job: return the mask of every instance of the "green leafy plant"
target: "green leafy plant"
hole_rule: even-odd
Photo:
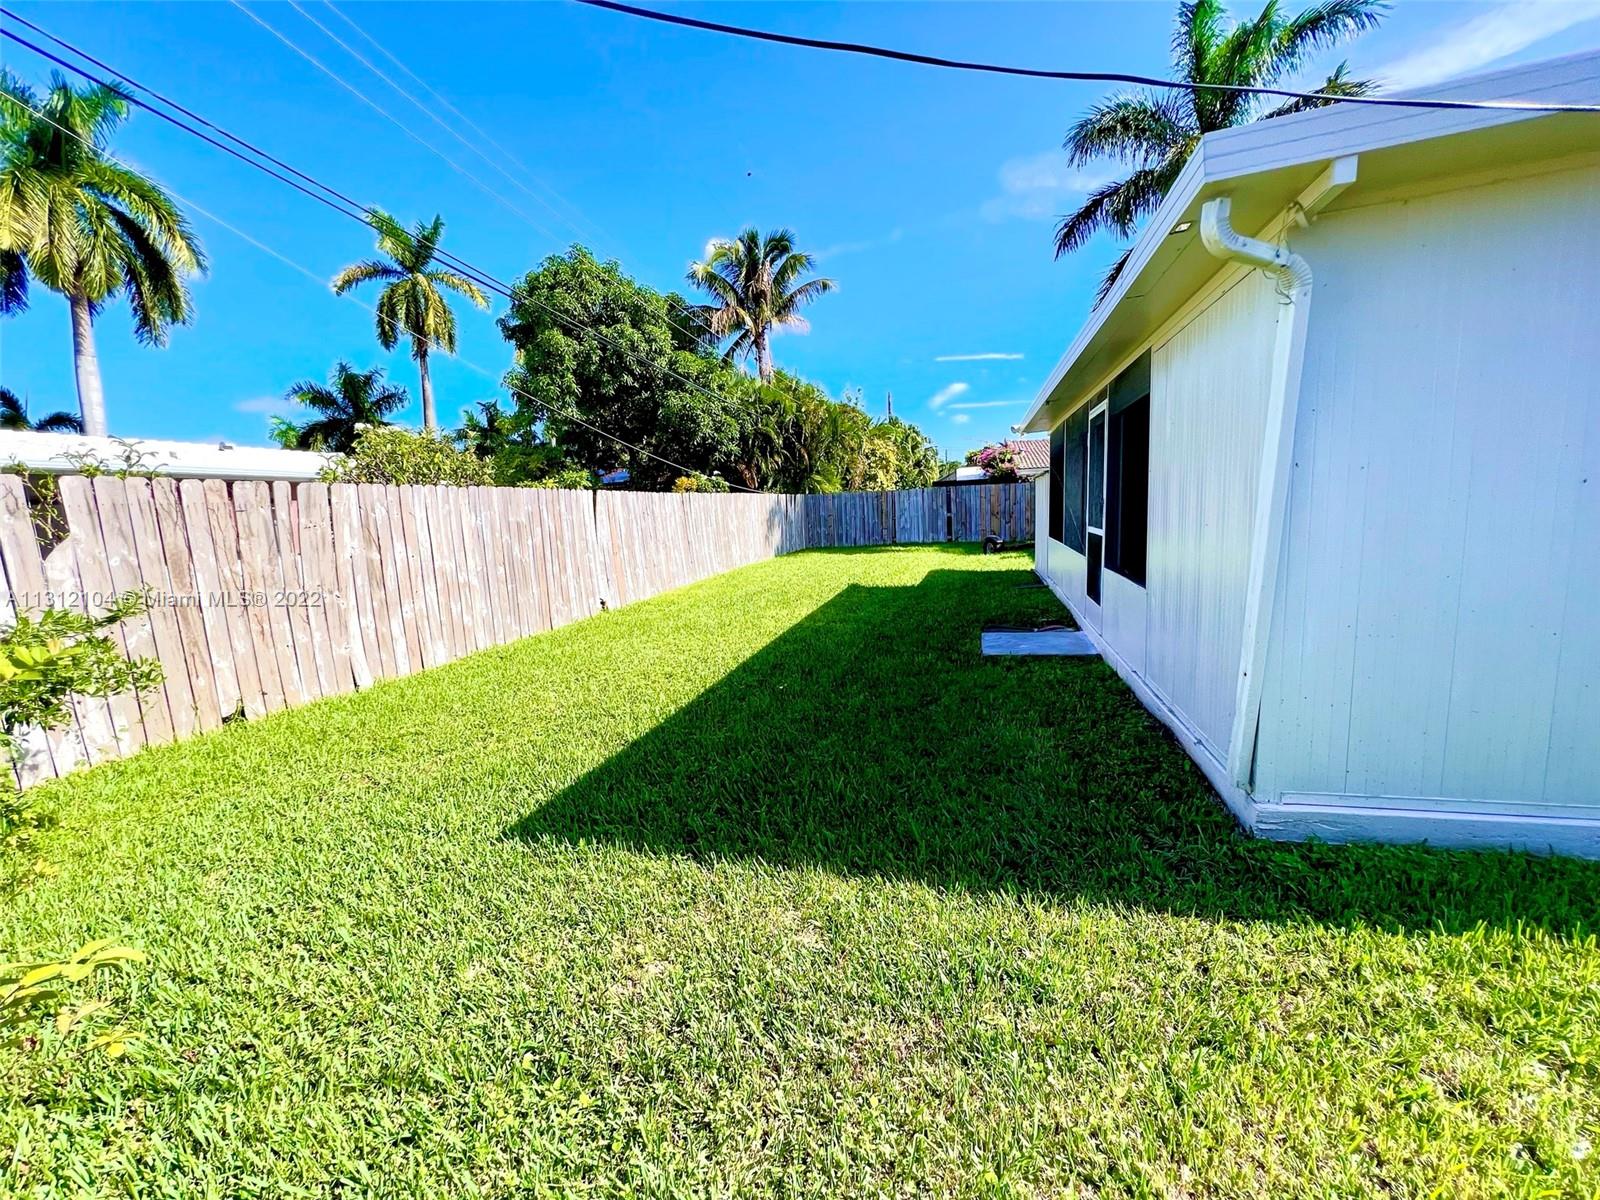
[[[74,696],[104,697],[127,691],[144,692],[158,686],[162,678],[161,664],[153,658],[127,659],[107,631],[124,620],[144,611],[146,600],[140,593],[131,591],[123,594],[100,616],[51,607],[34,616],[19,614],[11,627],[0,635],[0,747],[15,756],[18,736],[24,728],[56,728],[70,721],[69,699]]]
[[[587,469],[576,465],[569,464],[558,467],[540,478],[526,482],[526,486],[551,489],[582,490],[593,490],[598,486],[595,474]]]
[[[672,491],[676,493],[726,493],[730,491],[728,483],[719,477],[699,475],[689,476],[679,476],[673,483]]]
[[[0,1044],[10,1048],[28,1048],[37,1043],[42,1022],[51,1018],[57,1035],[64,1038],[91,1023],[110,1008],[110,1002],[99,998],[72,1005],[68,1003],[68,987],[81,983],[102,969],[146,961],[143,952],[114,944],[108,939],[89,942],[66,959],[0,964]],[[84,1048],[103,1051],[108,1058],[119,1058],[139,1035],[120,1025],[94,1033]]]
[[[494,482],[490,464],[469,451],[460,449],[445,435],[426,431],[416,432],[392,426],[361,430],[347,456],[332,463],[324,475],[325,481],[409,485],[487,486]]]

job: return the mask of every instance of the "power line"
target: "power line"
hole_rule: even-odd
[[[825,40],[715,22],[609,0],[575,0],[579,4],[685,28],[791,46],[860,55],[927,66],[1009,76],[1070,81],[1123,83],[1167,90],[1214,91],[1251,95],[1404,108],[1600,113],[1600,105],[1510,100],[1450,100],[1446,99],[1332,95],[1260,86],[1193,83],[1120,72],[1068,71],[1018,67],[976,61],[952,59],[860,43]]]
[[[634,444],[586,421],[574,413],[560,409],[547,401],[536,398],[496,377],[493,372],[452,354],[467,366],[504,386],[515,395],[523,397],[531,403],[572,421],[635,452],[691,475],[704,476],[705,472],[672,461]],[[331,209],[370,227],[369,222],[358,213],[349,211],[291,179],[257,162],[134,97],[128,96],[130,102],[268,174]],[[594,328],[562,312],[554,306],[518,289],[509,289],[467,265],[458,268],[479,284],[515,303],[520,299],[544,309],[557,319],[574,329],[584,329],[606,345],[639,362],[638,356]],[[321,285],[322,279],[309,270],[228,223],[196,202],[173,191],[174,195],[188,205],[238,236],[289,265]],[[107,82],[37,46],[9,30],[0,29],[0,34],[101,86],[111,87]],[[63,133],[74,138],[111,161],[127,166],[124,162],[56,122],[46,114],[19,100],[22,106]],[[711,399],[723,399],[701,385],[666,367],[661,367],[664,373]],[[729,486],[738,490],[755,493],[759,491],[728,481]],[[350,300],[375,313],[377,309],[350,295]],[[326,190],[335,195],[340,194],[319,183]],[[0,7],[0,12],[10,16],[10,11]],[[298,171],[294,171],[303,178],[313,178]],[[205,122],[210,128],[218,128],[209,122]],[[436,340],[424,338],[436,346]]]
[[[496,140],[421,76],[330,0],[323,0],[324,6],[409,78],[500,156],[496,159],[468,140],[405,89],[367,63],[372,70],[470,150],[492,166],[532,199],[541,204],[556,219],[582,237],[591,234],[610,236],[579,209],[548,184],[539,179],[532,169]],[[510,173],[501,164],[500,158],[508,161],[544,192],[549,193],[549,198],[531,191],[517,176]],[[554,201],[569,211],[563,213]],[[352,55],[366,62],[352,50]]]
[[[557,211],[552,204],[532,192],[496,160],[479,149],[408,91],[306,11],[297,0],[288,0],[289,4],[311,24],[333,41],[364,67],[417,108],[464,146],[487,162],[531,198],[542,204],[556,220],[563,222],[581,237],[585,236],[584,227]],[[399,67],[424,87],[446,107],[508,157],[512,157],[408,67],[329,2],[324,0],[326,6]],[[693,343],[701,339],[698,333],[681,325],[669,315],[666,319],[670,326]],[[518,210],[536,231],[555,238],[553,232]],[[328,74],[329,69],[308,56],[303,55]],[[347,89],[366,99],[364,95],[352,87],[341,78]],[[467,178],[482,185],[473,175],[463,172]],[[446,163],[459,170],[447,157]],[[581,211],[568,204],[582,218]],[[242,7],[238,0],[231,0],[238,7]],[[592,226],[594,232],[601,232],[597,226]],[[529,169],[518,162],[525,172]]]
[[[248,8],[239,0],[229,0],[232,5],[252,21],[391,123],[411,138],[513,213],[519,216],[538,232],[555,240],[560,240],[553,232],[536,221],[532,216],[443,152],[340,75]],[[324,27],[312,20],[313,24],[327,33]],[[293,5],[304,16],[304,11]]]

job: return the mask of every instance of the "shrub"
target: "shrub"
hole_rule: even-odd
[[[490,464],[470,452],[459,449],[445,435],[427,432],[416,432],[392,426],[365,429],[357,437],[349,453],[331,464],[323,478],[329,482],[372,483],[407,485],[486,486],[494,483]]]
[[[673,483],[672,488],[673,493],[726,493],[730,491],[729,483],[719,477],[698,475],[692,476],[679,476]]]
[[[597,479],[594,473],[585,468],[572,464],[566,464],[556,468],[549,473],[537,479],[526,481],[522,486],[552,489],[583,490],[594,490],[597,486]]]
[[[1003,445],[989,445],[967,454],[967,464],[981,467],[991,482],[1015,482],[1021,479],[1015,454]]]
[[[139,592],[124,593],[101,617],[52,607],[33,617],[19,613],[11,628],[0,634],[0,748],[14,756],[17,736],[25,727],[56,728],[70,722],[69,700],[73,696],[104,697],[130,690],[145,691],[158,686],[162,678],[161,665],[153,658],[127,660],[106,630],[145,609],[145,599]]]

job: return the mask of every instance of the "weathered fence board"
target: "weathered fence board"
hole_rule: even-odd
[[[1031,540],[1034,508],[1031,483],[832,495],[660,494],[240,481],[63,477],[57,507],[37,514],[23,480],[0,474],[0,623],[51,604],[97,613],[124,590],[147,592],[149,610],[117,627],[114,635],[127,655],[159,657],[166,680],[150,693],[75,703],[72,725],[46,734],[26,731],[14,775],[22,786],[157,744],[216,728],[237,714],[254,717],[395,678],[760,560],[802,549],[979,539]]]

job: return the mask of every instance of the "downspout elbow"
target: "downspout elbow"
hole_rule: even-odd
[[[1274,244],[1238,233],[1230,224],[1231,199],[1223,196],[1206,201],[1202,207],[1200,217],[1200,235],[1203,244],[1212,255],[1220,259],[1241,262],[1274,272],[1288,292],[1296,296],[1309,290],[1313,282],[1310,265],[1301,256]]]

